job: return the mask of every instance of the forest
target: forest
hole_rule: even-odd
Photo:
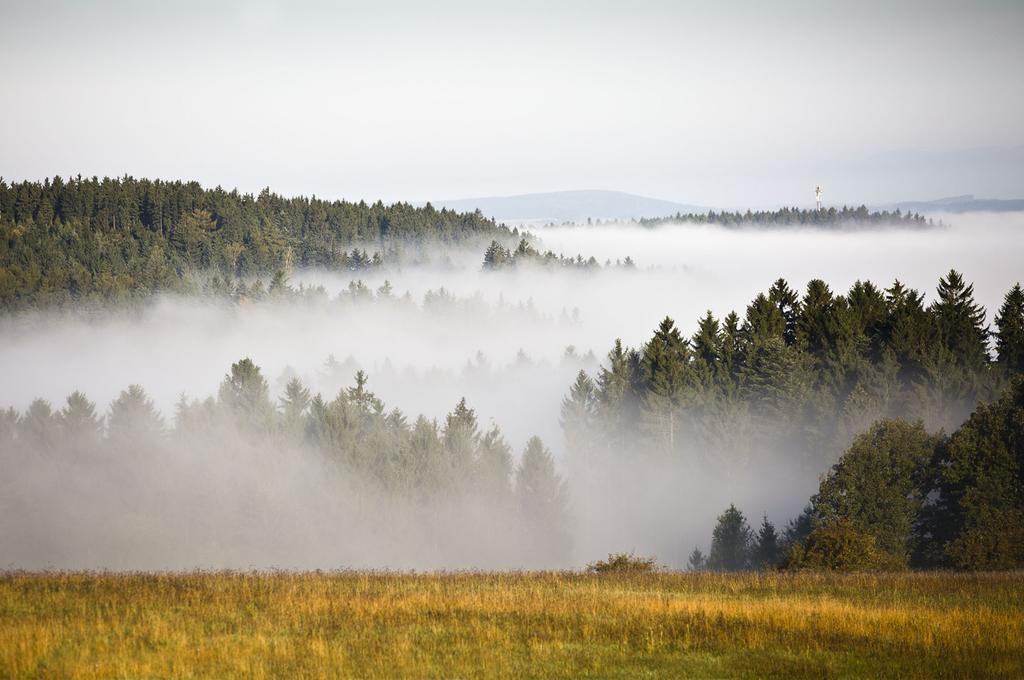
[[[640,218],[637,223],[646,227],[653,227],[669,223],[710,224],[731,228],[766,227],[808,227],[840,229],[845,228],[889,227],[896,225],[922,229],[936,226],[933,220],[917,213],[882,210],[871,211],[865,205],[857,207],[844,206],[837,208],[806,209],[786,207],[775,210],[717,211],[711,210],[706,213],[682,213],[656,218]]]
[[[868,282],[857,282],[845,295],[833,293],[823,281],[812,279],[802,297],[780,279],[751,302],[742,318],[733,312],[720,321],[709,312],[689,339],[667,317],[643,346],[632,350],[617,342],[595,377],[581,371],[560,409],[573,482],[611,490],[611,497],[620,499],[643,458],[677,460],[684,472],[708,479],[746,477],[768,480],[778,465],[829,472],[807,510],[780,533],[766,516],[755,536],[742,512],[732,506],[720,516],[707,558],[698,547],[690,557],[691,567],[733,570],[769,566],[840,568],[946,567],[989,569],[1024,567],[1024,486],[1024,381],[1017,377],[1024,369],[1024,293],[1018,283],[1006,294],[991,332],[970,286],[955,269],[939,281],[935,302],[925,307],[922,294],[897,282],[883,290]],[[995,338],[996,357],[988,354],[989,335]]]
[[[18,536],[19,517],[32,516],[40,488],[62,488],[73,498],[89,498],[102,488],[104,499],[78,518],[96,532],[115,510],[159,524],[165,511],[146,490],[174,505],[214,502],[245,526],[272,527],[291,488],[238,496],[207,481],[188,491],[196,478],[236,475],[239,467],[262,470],[302,469],[315,477],[327,505],[341,499],[346,513],[386,545],[428,535],[441,564],[570,564],[576,534],[624,521],[625,535],[643,525],[645,503],[655,503],[657,531],[672,533],[670,510],[653,492],[652,477],[683,489],[694,480],[714,492],[710,502],[726,507],[739,479],[770,480],[827,473],[804,513],[778,528],[766,515],[755,532],[743,512],[731,504],[719,518],[707,550],[675,540],[693,569],[734,570],[760,568],[865,569],[923,567],[1002,569],[1024,565],[1021,488],[1024,349],[1024,293],[1018,283],[1007,292],[990,328],[968,282],[952,270],[939,281],[934,302],[897,281],[886,289],[859,280],[844,295],[813,279],[801,296],[781,278],[738,314],[703,316],[689,338],[667,317],[637,349],[617,341],[593,376],[581,370],[562,403],[560,417],[565,442],[564,475],[546,445],[535,436],[515,453],[497,424],[482,426],[470,404],[463,399],[440,421],[390,408],[370,390],[365,372],[334,395],[315,394],[296,377],[275,397],[259,367],[249,358],[233,363],[214,397],[179,400],[172,419],[165,419],[140,385],[128,386],[104,413],[80,391],[58,407],[38,398],[22,413],[9,408],[0,419],[7,476],[3,486],[9,534]],[[19,548],[49,554],[36,537]],[[296,522],[308,509],[290,508]],[[280,295],[298,294],[285,282]],[[323,507],[328,522],[338,507]]]
[[[272,277],[276,272],[305,267],[360,270],[420,245],[465,242],[497,236],[513,238],[512,231],[477,213],[459,213],[427,206],[321,200],[314,197],[285,198],[266,189],[257,196],[221,189],[203,189],[198,183],[127,178],[73,178],[9,184],[0,178],[0,307],[7,309],[75,302],[118,301],[147,296],[156,291],[191,291],[213,276],[232,282],[239,278]]]
[[[485,268],[500,268],[524,262],[589,270],[601,264],[596,258],[542,251],[521,234],[476,212],[460,213],[427,205],[369,203],[301,197],[287,198],[265,189],[255,196],[221,188],[205,189],[195,182],[121,178],[55,178],[9,183],[0,178],[0,311],[56,306],[116,305],[147,298],[159,292],[236,294],[242,297],[274,285],[295,271],[310,269],[358,272],[388,264],[421,263],[430,251],[455,245],[478,248],[483,254]],[[639,222],[648,227],[674,223],[771,227],[801,225],[818,228],[873,226],[927,227],[930,223],[920,215],[886,211],[871,212],[864,208],[730,212],[678,215]],[[636,266],[629,256],[616,258],[622,267]]]

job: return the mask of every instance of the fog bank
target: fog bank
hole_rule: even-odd
[[[625,516],[602,496],[602,477],[572,469],[564,459],[558,408],[579,368],[593,372],[617,338],[638,347],[667,314],[689,335],[708,308],[719,318],[746,305],[780,276],[801,291],[811,278],[821,278],[839,295],[864,278],[886,288],[895,278],[933,298],[936,283],[952,267],[964,273],[990,322],[1006,291],[1024,276],[1024,214],[945,216],[948,226],[929,230],[728,230],[711,226],[671,225],[648,230],[630,224],[536,229],[542,248],[612,261],[630,256],[639,267],[589,270],[530,266],[484,272],[481,251],[447,251],[423,266],[386,267],[358,274],[305,271],[292,274],[292,286],[323,287],[324,293],[230,304],[204,299],[162,296],[140,311],[84,314],[48,312],[0,319],[0,406],[23,410],[38,396],[60,407],[71,391],[82,390],[103,409],[127,384],[141,384],[169,422],[181,394],[201,399],[214,394],[232,362],[247,356],[262,368],[275,400],[293,376],[329,400],[362,368],[378,396],[407,415],[441,419],[464,396],[484,427],[499,424],[517,454],[531,435],[540,435],[554,452],[574,494],[574,552],[562,563],[516,542],[490,541],[503,516],[486,512],[486,503],[429,508],[430,522],[422,522],[423,508],[383,501],[336,474],[307,452],[237,444],[230,432],[200,454],[170,446],[167,459],[119,451],[113,467],[76,462],[72,471],[44,457],[29,464],[1,457],[6,470],[20,469],[0,490],[0,502],[7,518],[2,526],[4,566],[144,568],[238,567],[467,567],[578,566],[609,551],[637,549],[680,567],[693,546],[706,544],[714,516],[733,500],[755,521],[765,511],[780,525],[797,513],[827,468],[811,470],[774,464],[778,451],[735,475],[708,476],[699,468],[672,462],[651,465],[629,478],[637,512]],[[125,484],[138,494],[126,505],[97,503]],[[119,481],[106,474],[113,469],[132,474]],[[349,293],[355,279],[370,290]],[[373,293],[388,281],[392,293]]]

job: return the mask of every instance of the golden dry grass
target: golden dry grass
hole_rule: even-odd
[[[341,573],[40,574],[0,574],[0,676],[13,678],[278,677],[766,677],[890,676],[947,677],[1024,676],[1024,579],[1021,574],[910,574],[876,575],[777,574],[724,575],[667,573],[619,576],[554,573],[437,574]]]

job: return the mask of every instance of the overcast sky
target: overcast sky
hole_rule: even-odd
[[[854,202],[936,198],[951,192],[1022,198],[1020,151],[1024,136],[1024,1],[820,2],[543,1],[485,2],[14,2],[0,0],[0,175],[12,179],[75,174],[197,179],[205,184],[347,198],[423,200],[584,188],[615,189],[701,205],[750,206],[811,202],[814,183],[823,183],[830,199]],[[966,149],[981,170],[921,180],[914,167],[930,158],[958,159]],[[874,168],[905,164],[904,180],[881,177]],[[991,153],[1007,162],[1006,168],[990,165]]]

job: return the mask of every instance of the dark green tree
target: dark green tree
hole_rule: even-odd
[[[814,513],[821,524],[843,519],[859,530],[874,537],[877,548],[891,556],[899,563],[908,564],[914,551],[914,531],[926,498],[929,466],[939,441],[937,437],[929,435],[920,422],[911,424],[901,420],[880,420],[870,430],[858,436],[820,484],[819,492],[812,498]]]
[[[712,570],[729,572],[745,570],[750,567],[752,532],[743,513],[737,509],[734,505],[730,505],[728,509],[719,516],[716,527],[713,532],[711,548],[707,561],[707,567]]]
[[[946,276],[941,279],[937,290],[938,298],[932,305],[931,310],[939,342],[951,355],[957,364],[973,368],[980,368],[988,362],[987,346],[988,332],[985,322],[985,310],[975,303],[973,296],[973,286],[965,283],[961,274],[952,269]]]
[[[937,473],[933,493],[937,501],[929,509],[924,529],[925,538],[939,548],[933,556],[936,562],[963,569],[1011,569],[1024,567],[1024,377],[1016,377],[1005,395],[993,403],[979,406],[964,425],[938,450],[936,467]]]
[[[758,531],[754,538],[751,559],[753,566],[762,569],[771,569],[779,565],[782,558],[782,550],[780,538],[773,523],[771,523],[765,515]]]
[[[996,349],[998,363],[1012,373],[1024,373],[1024,291],[1018,282],[1005,296],[1003,303],[995,317],[996,333]]]
[[[653,337],[644,347],[642,356],[646,387],[643,403],[644,420],[650,434],[659,449],[666,452],[676,451],[678,433],[681,429],[681,418],[686,404],[690,379],[689,372],[689,350],[687,341],[683,338],[672,319],[666,317],[660,324]]]

